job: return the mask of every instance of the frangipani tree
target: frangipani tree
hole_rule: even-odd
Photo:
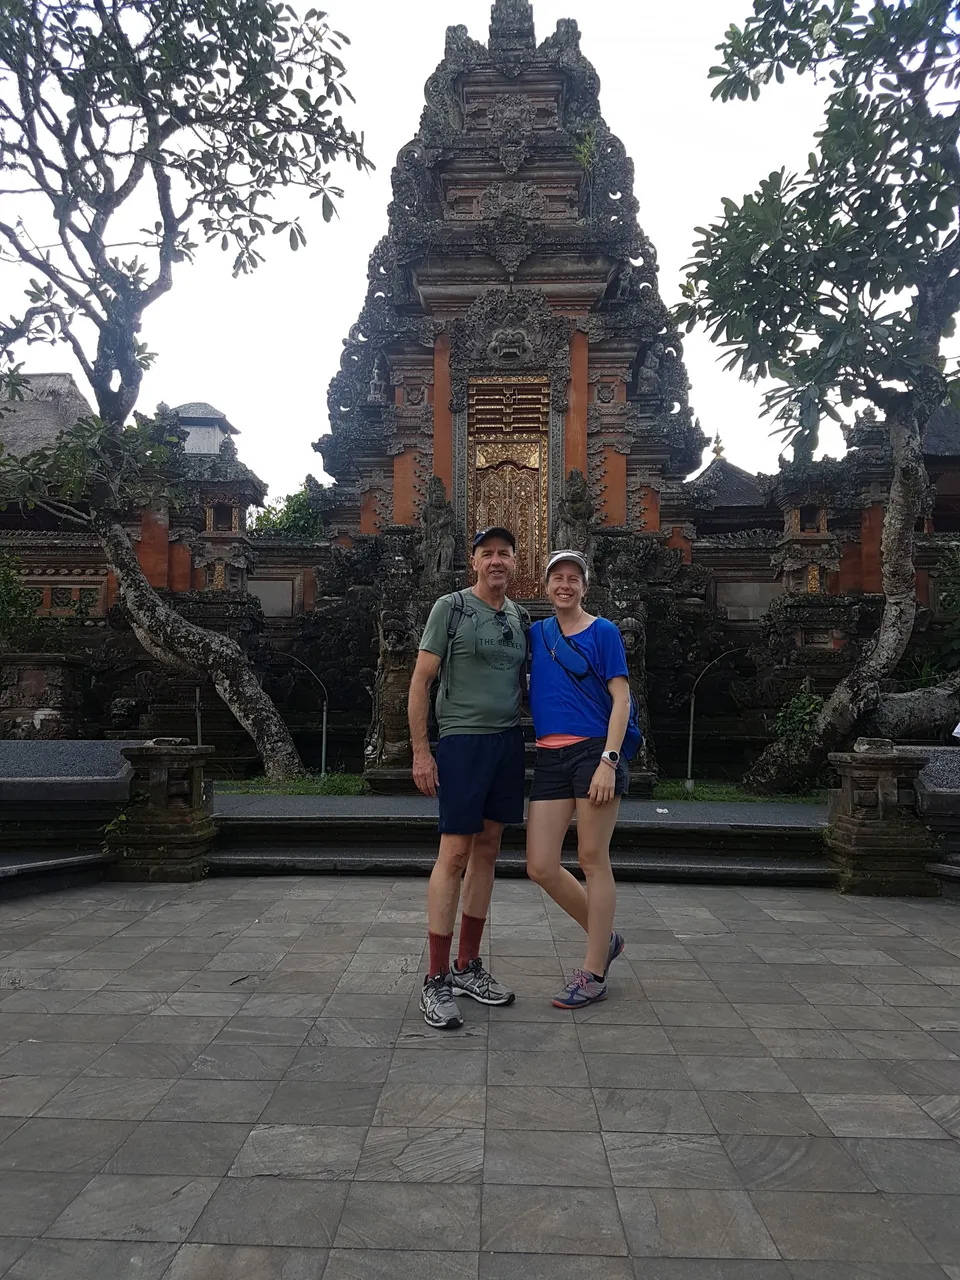
[[[711,70],[719,99],[754,99],[788,73],[815,74],[827,87],[824,121],[804,173],[774,172],[739,201],[724,200],[722,217],[699,232],[678,315],[689,328],[701,321],[743,377],[776,379],[765,401],[796,458],[812,455],[822,418],[841,419],[844,407],[863,400],[877,407],[888,425],[893,472],[882,536],[884,611],[878,632],[827,702],[801,755],[780,740],[771,745],[748,777],[758,789],[802,786],[880,702],[883,682],[892,675],[910,640],[917,607],[913,551],[914,530],[927,487],[921,440],[926,420],[956,389],[956,366],[944,356],[960,300],[960,5],[949,0],[873,0],[756,0],[743,28],[730,27],[720,48],[722,63]]]
[[[295,250],[306,242],[298,213],[280,214],[274,199],[289,187],[319,202],[324,220],[332,218],[340,191],[330,169],[339,157],[367,167],[362,138],[347,128],[339,113],[346,91],[340,36],[315,9],[300,18],[291,6],[269,0],[11,0],[0,8],[0,259],[25,267],[29,281],[24,305],[0,326],[7,393],[20,394],[22,380],[14,351],[37,341],[66,343],[92,389],[98,414],[24,460],[5,459],[0,474],[0,501],[43,504],[68,520],[86,522],[98,537],[117,578],[120,598],[142,642],[164,661],[207,669],[230,708],[258,743],[267,773],[284,774],[302,767],[289,735],[234,643],[188,624],[156,596],[143,575],[121,519],[129,507],[175,483],[175,447],[163,419],[131,425],[144,371],[154,359],[142,331],[145,314],[173,285],[175,267],[191,260],[200,241],[214,242],[231,255],[234,275],[258,267],[267,238],[281,234]]]

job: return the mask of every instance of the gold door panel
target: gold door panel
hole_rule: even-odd
[[[547,543],[547,503],[549,388],[545,379],[497,378],[471,380],[469,391],[467,469],[468,488],[469,538],[479,529],[497,524],[510,528],[517,540],[517,572],[508,593],[519,599],[538,597]]]

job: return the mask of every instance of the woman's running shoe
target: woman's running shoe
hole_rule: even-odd
[[[575,969],[571,980],[559,994],[553,998],[552,1003],[556,1008],[577,1009],[606,999],[607,995],[606,983],[598,979],[592,974],[581,969]]]

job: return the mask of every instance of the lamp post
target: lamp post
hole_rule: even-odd
[[[687,774],[684,784],[685,791],[689,794],[694,791],[694,782],[692,774],[696,689],[703,677],[712,667],[731,654],[744,650],[748,646],[739,646],[721,654],[705,666],[698,676],[691,691],[688,739],[687,766]]]
[[[319,684],[323,693],[322,716],[321,772],[321,777],[326,777],[327,771],[328,708],[329,696],[325,684],[307,664],[292,654],[285,655],[305,669]]]

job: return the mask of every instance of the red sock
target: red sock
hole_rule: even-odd
[[[429,931],[429,976],[440,976],[450,971],[450,954],[453,937],[452,933],[448,935],[439,935]]]
[[[479,957],[481,940],[486,918],[479,918],[463,913],[461,919],[461,925],[457,961],[457,968],[463,970],[471,960]]]

